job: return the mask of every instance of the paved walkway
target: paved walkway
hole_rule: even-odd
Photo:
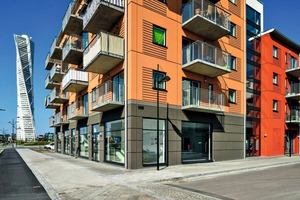
[[[41,153],[20,147],[17,151],[33,172],[44,187],[52,199],[84,199],[82,200],[92,199],[127,200],[174,199],[178,200],[182,199],[186,200],[191,199],[213,199],[204,195],[172,187],[164,183],[185,181],[189,179],[200,179],[209,176],[224,173],[236,173],[244,171],[256,170],[291,164],[300,163],[300,156],[293,155],[292,157],[288,157],[284,156],[267,158],[259,157],[240,160],[204,163],[185,165],[170,166],[159,171],[154,167],[146,168],[135,170],[126,170],[122,167],[104,163],[99,163],[79,158],[79,159],[69,156],[51,152]]]

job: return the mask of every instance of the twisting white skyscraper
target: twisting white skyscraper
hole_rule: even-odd
[[[30,141],[34,141],[35,139],[34,112],[34,106],[33,83],[33,70],[34,48],[34,44],[31,40],[27,35],[14,35],[15,42],[16,48],[16,63],[17,85],[17,126],[16,124],[17,132],[17,140]]]

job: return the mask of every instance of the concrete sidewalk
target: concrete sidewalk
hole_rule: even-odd
[[[285,165],[300,163],[300,156],[285,157],[285,156],[266,158],[259,157],[240,160],[183,165],[171,166],[157,171],[155,167],[146,168],[135,170],[126,170],[122,167],[104,163],[93,162],[85,159],[75,159],[69,156],[56,153],[40,153],[25,148],[23,149],[17,149],[17,151],[33,172],[44,187],[52,199],[116,199],[120,200],[131,199],[147,200],[152,199],[213,199],[204,195],[172,187],[163,183],[177,181],[185,181],[189,179],[200,179],[212,175],[216,175],[224,173],[237,173],[252,170],[256,170]]]

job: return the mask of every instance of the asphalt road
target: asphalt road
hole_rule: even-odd
[[[203,194],[220,199],[234,199],[251,200],[255,199],[257,200],[261,199],[284,200],[300,200],[300,164],[290,165],[248,172],[244,172],[239,174],[221,175],[217,175],[210,177],[202,178],[202,180],[195,180],[183,182],[176,184],[170,184],[173,186]]]
[[[0,155],[0,199],[3,200],[45,200],[49,200],[50,198],[43,187],[36,178],[26,164],[22,159],[14,148],[6,148]]]

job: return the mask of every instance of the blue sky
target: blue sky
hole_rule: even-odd
[[[35,44],[34,77],[35,113],[36,134],[42,134],[49,132],[53,132],[53,128],[49,128],[48,118],[53,114],[53,109],[45,109],[44,104],[44,98],[51,92],[44,89],[45,79],[48,72],[44,70],[45,64],[45,59],[54,38],[58,34],[61,27],[61,22],[70,0],[10,0],[1,5],[0,20],[1,18],[0,41],[0,89],[1,93],[0,104],[0,108],[7,110],[4,112],[0,112],[0,133],[4,131],[11,134],[12,126],[8,122],[16,118],[17,111],[16,108],[17,101],[16,94],[16,58],[13,34],[25,34],[31,37]],[[294,0],[284,1],[278,0],[264,0],[264,30],[275,28],[294,41],[300,44],[300,28],[298,19],[300,14],[299,12],[300,0]]]

